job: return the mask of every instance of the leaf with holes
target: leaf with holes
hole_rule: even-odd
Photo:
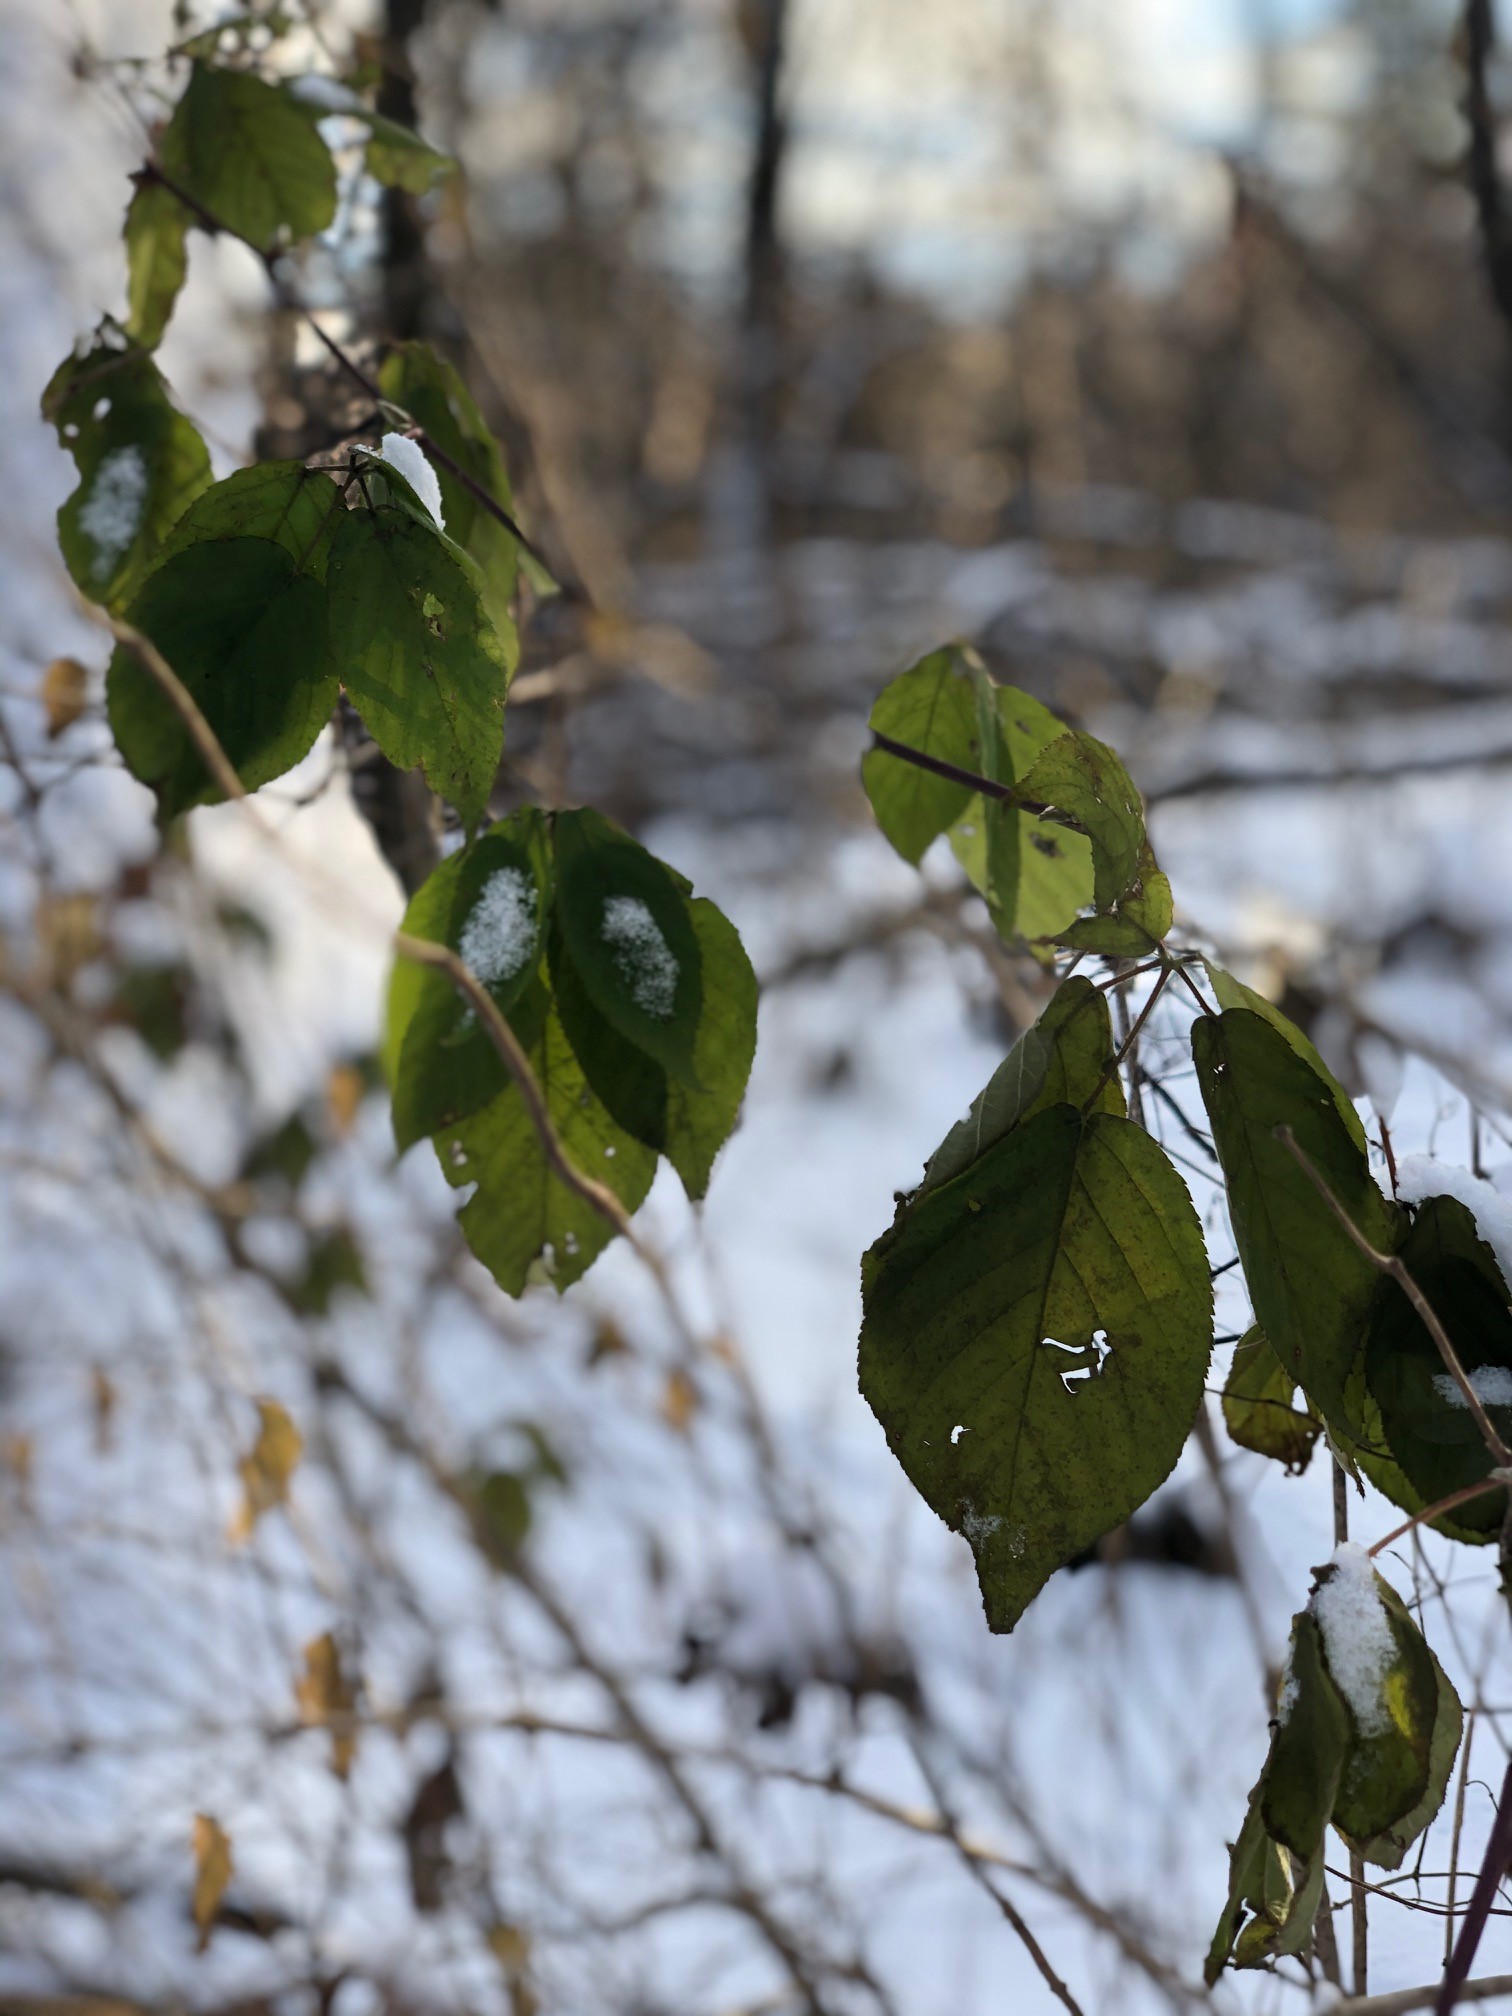
[[[1111,1114],[1055,1104],[1015,1128],[957,1177],[901,1207],[895,1223],[864,1258],[860,1383],[905,1471],[935,1512],[972,1543],[990,1628],[1009,1631],[1051,1573],[1137,1509],[1172,1470],[1200,1405],[1211,1342],[1212,1294],[1201,1231],[1185,1187],[1166,1155],[1141,1128]]]
[[[283,88],[268,84],[250,72],[220,69],[196,60],[187,87],[163,135],[159,154],[165,174],[229,231],[262,251],[270,251],[284,233],[296,239],[320,233],[333,222],[336,206],[336,175],[333,157],[302,106]]]
[[[71,577],[88,597],[117,612],[130,600],[175,522],[210,481],[209,458],[198,432],[171,404],[165,383],[151,357],[107,325],[93,351],[64,360],[44,392],[41,410],[75,460],[81,481],[58,513],[59,540]]]
[[[1293,1406],[1296,1384],[1258,1327],[1252,1327],[1237,1345],[1222,1396],[1222,1408],[1229,1437],[1238,1445],[1282,1463],[1293,1475],[1306,1470],[1323,1423],[1313,1415]]]
[[[1094,900],[1099,911],[1112,910],[1131,894],[1138,896],[1148,856],[1142,801],[1120,759],[1108,746],[1080,731],[1067,732],[1046,748],[1020,782],[1022,799],[1047,805],[1072,816],[1091,841],[1094,881]]]
[[[399,345],[385,360],[378,378],[383,397],[409,413],[435,443],[508,512],[513,510],[512,494],[503,457],[467,387],[453,367],[422,342]],[[486,602],[497,623],[507,617],[516,586],[518,555],[515,539],[460,478],[436,463],[446,531],[477,562],[486,583]]]
[[[505,695],[512,667],[509,651],[482,607],[482,584],[474,564],[460,549],[396,505],[347,512],[335,529],[328,571],[331,640],[339,677],[381,751],[400,768],[422,767],[430,787],[449,799],[468,823],[483,813],[502,752]]]
[[[611,1223],[553,1172],[519,1090],[511,1083],[496,1098],[435,1140],[442,1170],[453,1187],[478,1186],[458,1215],[466,1241],[506,1293],[518,1297],[535,1274],[550,1281],[560,1292],[579,1279],[615,1235]],[[658,1157],[618,1125],[589,1087],[543,986],[536,985],[517,1006],[514,1019],[554,1130],[575,1167],[608,1187],[630,1213],[637,1208],[649,1190]]]
[[[539,812],[528,808],[495,825],[471,846],[443,861],[411,899],[401,927],[406,934],[452,948],[482,983],[505,1018],[535,979],[541,964],[553,877],[545,820]],[[443,972],[397,956],[389,988],[384,1061],[393,1096],[393,1126],[400,1150],[463,1119],[506,1089],[507,1072],[486,1029]]]
[[[1025,1030],[972,1105],[966,1117],[950,1129],[926,1167],[919,1194],[935,1189],[963,1172],[1009,1132],[1047,1106],[1063,1102],[1080,1108],[1092,1100],[1097,1110],[1123,1116],[1126,1110],[1121,1082],[1113,1068],[1114,1050],[1107,996],[1082,975],[1072,976],[1056,991],[1037,1022]]]
[[[1359,1424],[1346,1392],[1378,1277],[1276,1131],[1286,1126],[1356,1228],[1379,1251],[1393,1251],[1399,1236],[1399,1214],[1383,1197],[1331,1091],[1272,1022],[1246,1008],[1197,1019],[1191,1037],[1199,1082],[1226,1182],[1231,1219],[1256,1319],[1279,1359],[1325,1420],[1351,1435]]]
[[[612,1029],[663,1070],[668,1078],[694,1090],[701,1085],[695,1056],[704,1012],[701,950],[685,885],[667,866],[593,810],[557,813],[552,824],[557,866],[557,918],[563,954],[570,962],[587,1000]]]
[[[1473,1416],[1425,1324],[1395,1280],[1380,1279],[1370,1308],[1364,1372],[1390,1455],[1422,1503],[1434,1502],[1485,1477],[1493,1465]],[[1400,1250],[1403,1263],[1445,1330],[1467,1375],[1504,1441],[1512,1442],[1512,1319],[1506,1286],[1491,1249],[1481,1240],[1473,1215],[1454,1197],[1427,1198],[1417,1212]],[[1499,1533],[1505,1508],[1505,1493],[1494,1489],[1455,1510],[1454,1525],[1488,1541]]]
[[[151,575],[128,613],[130,622],[151,640],[198,706],[245,787],[250,791],[283,774],[306,755],[335,707],[338,687],[325,636],[325,594],[318,580],[299,572],[285,547],[263,538],[203,540],[174,555]],[[109,718],[120,752],[134,775],[154,789],[164,820],[222,796],[177,708],[148,669],[122,644],[111,657],[106,689]]]

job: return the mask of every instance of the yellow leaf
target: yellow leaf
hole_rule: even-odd
[[[31,1437],[24,1433],[14,1431],[6,1434],[0,1444],[0,1462],[15,1480],[17,1505],[22,1512],[29,1515],[33,1509],[31,1492],[34,1458],[34,1445]]]
[[[94,1367],[91,1376],[91,1390],[95,1428],[95,1451],[102,1456],[110,1451],[113,1438],[113,1425],[117,1399],[116,1388],[108,1375],[101,1367]]]
[[[233,1521],[230,1534],[233,1543],[245,1542],[263,1513],[287,1501],[289,1483],[303,1450],[303,1438],[281,1403],[261,1398],[257,1403],[260,1428],[250,1453],[237,1465],[244,1489],[244,1501]]]
[[[209,1815],[195,1814],[192,1840],[195,1868],[192,1908],[201,1953],[207,1948],[216,1914],[233,1872],[233,1860],[230,1840],[217,1821]]]
[[[303,1721],[314,1727],[338,1722],[332,1733],[332,1769],[339,1778],[345,1781],[356,1753],[356,1732],[350,1721],[356,1704],[356,1688],[343,1670],[339,1647],[330,1631],[313,1639],[304,1647],[305,1672],[295,1681],[295,1696]]]
[[[327,1109],[331,1124],[338,1138],[349,1133],[360,1109],[366,1088],[363,1075],[357,1067],[348,1063],[339,1063],[332,1067],[327,1079],[326,1096]]]
[[[661,1409],[664,1420],[676,1433],[687,1434],[698,1407],[698,1392],[690,1376],[680,1368],[674,1368],[669,1374],[662,1394]]]
[[[43,676],[39,690],[39,696],[47,717],[49,739],[56,739],[84,712],[87,704],[88,671],[73,657],[63,656],[51,661]]]
[[[98,924],[96,899],[86,892],[47,897],[37,903],[35,914],[36,932],[53,984],[65,987],[78,971],[100,953],[103,943]]]

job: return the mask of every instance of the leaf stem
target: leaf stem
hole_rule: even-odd
[[[924,751],[898,741],[873,728],[873,746],[899,759],[997,802],[1011,805],[1017,810],[1078,832],[1085,832],[1085,828],[1070,815],[1044,803],[1028,800],[1019,795],[1017,786],[988,778]]]

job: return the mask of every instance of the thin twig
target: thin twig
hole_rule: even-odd
[[[1501,1881],[1512,1858],[1512,1760],[1509,1760],[1484,1857],[1461,1929],[1433,2007],[1435,2016],[1449,2016],[1465,1991],[1468,1976]]]

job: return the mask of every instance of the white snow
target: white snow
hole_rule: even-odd
[[[515,976],[535,950],[538,932],[534,886],[528,876],[516,867],[499,868],[488,878],[467,917],[459,937],[458,951],[465,964],[485,986],[492,988]]]
[[[1376,1585],[1376,1572],[1368,1553],[1357,1544],[1345,1542],[1332,1555],[1333,1573],[1317,1589],[1310,1604],[1321,1632],[1329,1672],[1347,1702],[1361,1736],[1379,1735],[1392,1725],[1384,1691],[1386,1676],[1397,1653],[1389,1619]]]
[[[439,529],[445,529],[439,481],[436,472],[417,442],[404,435],[390,432],[383,435],[378,458],[390,465],[405,481],[428,511]]]
[[[1512,1201],[1487,1181],[1465,1168],[1428,1155],[1403,1156],[1398,1165],[1397,1193],[1402,1202],[1418,1204],[1433,1196],[1452,1196],[1472,1213],[1479,1235],[1492,1250],[1505,1282],[1512,1283]]]
[[[149,489],[149,475],[143,452],[136,446],[124,446],[106,455],[99,465],[91,491],[79,514],[78,526],[95,550],[91,578],[100,583],[107,579],[138,534]]]
[[[654,1019],[668,1019],[673,1010],[680,967],[649,908],[640,898],[622,895],[605,899],[601,929],[602,939],[614,949],[618,968],[630,988],[635,1005]]]
[[[1512,1406],[1512,1368],[1499,1365],[1484,1365],[1468,1373],[1469,1382],[1478,1399],[1486,1406]],[[1468,1411],[1468,1403],[1457,1381],[1449,1371],[1434,1374],[1433,1383],[1435,1389],[1448,1404]]]
[[[1277,1703],[1276,1718],[1280,1724],[1288,1721],[1297,1701],[1299,1692],[1298,1684],[1290,1661],[1288,1661]]]
[[[332,77],[315,74],[307,74],[291,81],[287,87],[289,95],[304,104],[329,112],[372,117],[361,98],[348,87]]]

